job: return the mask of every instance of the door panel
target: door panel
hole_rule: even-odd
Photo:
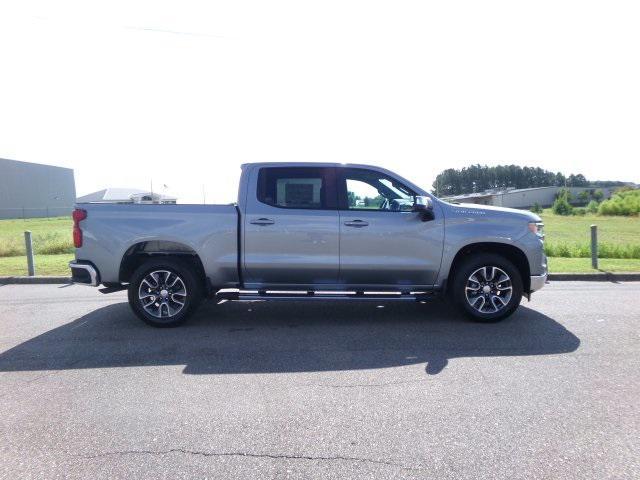
[[[357,168],[346,168],[339,171],[338,187],[340,212],[340,282],[352,285],[385,285],[389,286],[418,285],[428,286],[435,283],[440,266],[443,248],[444,223],[441,214],[435,210],[433,220],[425,221],[419,213],[410,211],[415,193],[388,175],[372,170]]]
[[[396,285],[431,285],[435,283],[441,260],[443,240],[442,236],[443,228],[441,219],[423,222],[418,214],[412,212],[340,211],[340,281],[349,284]],[[369,223],[361,227],[348,226],[347,223],[357,221]]]
[[[310,211],[282,210],[270,206],[271,211],[263,211],[258,214],[246,214],[245,231],[245,250],[244,261],[247,281],[265,284],[293,284],[336,283],[339,263],[338,226],[338,211]],[[269,225],[258,225],[251,222],[263,218],[271,219],[273,223]]]
[[[338,279],[339,257],[339,215],[336,209],[335,172],[334,168],[315,168],[299,167],[295,168],[267,167],[262,174],[256,172],[253,183],[259,187],[249,191],[243,227],[244,243],[244,262],[245,282],[249,285],[280,286],[291,285],[336,284]]]

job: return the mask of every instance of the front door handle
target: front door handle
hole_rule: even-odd
[[[345,221],[344,224],[345,226],[356,227],[365,227],[369,225],[369,223],[365,221],[361,220],[357,220],[349,221]]]
[[[250,221],[251,224],[263,226],[270,225],[274,224],[276,222],[274,220],[267,218],[261,218],[254,220]]]

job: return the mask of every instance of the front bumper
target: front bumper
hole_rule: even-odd
[[[76,261],[71,261],[69,264],[72,274],[72,281],[74,284],[78,284],[90,286],[98,286],[100,283],[100,279],[99,274],[95,267],[90,264],[83,263],[79,263]]]
[[[547,280],[547,275],[546,271],[543,275],[530,276],[530,292],[533,292],[539,290],[544,287],[545,284]]]

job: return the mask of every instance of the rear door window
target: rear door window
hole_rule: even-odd
[[[333,168],[301,167],[265,167],[259,171],[257,197],[260,202],[276,207],[298,209],[336,209],[335,172]]]

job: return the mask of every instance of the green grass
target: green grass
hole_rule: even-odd
[[[590,214],[582,216],[562,216],[554,215],[549,209],[545,209],[541,216],[545,225],[546,239],[555,242],[573,243],[590,242],[590,224],[597,224],[599,241],[616,245],[635,244],[640,244],[640,217],[601,216]]]
[[[67,263],[75,258],[73,254],[58,254],[54,255],[35,255],[35,265],[36,275],[61,275],[70,276],[71,273]],[[26,256],[16,256],[12,257],[0,257],[0,276],[25,276],[28,274],[27,269],[27,261]]]
[[[551,273],[597,273],[598,271],[591,268],[591,258],[563,258],[553,257],[548,259],[548,265]],[[599,259],[599,270],[610,272],[640,272],[640,259]]]
[[[28,230],[32,232],[32,243],[36,254],[51,254],[74,253],[72,238],[72,221],[70,217],[56,217],[54,218],[47,218],[7,220],[0,220],[0,257],[9,257],[25,255],[24,231]]]
[[[564,216],[554,215],[548,208],[540,215],[545,225],[545,249],[548,256],[553,257],[577,257],[586,258],[590,257],[590,224],[597,224],[598,231],[599,256],[603,258],[631,258],[640,259],[640,217],[602,216],[590,214],[582,216]]]

